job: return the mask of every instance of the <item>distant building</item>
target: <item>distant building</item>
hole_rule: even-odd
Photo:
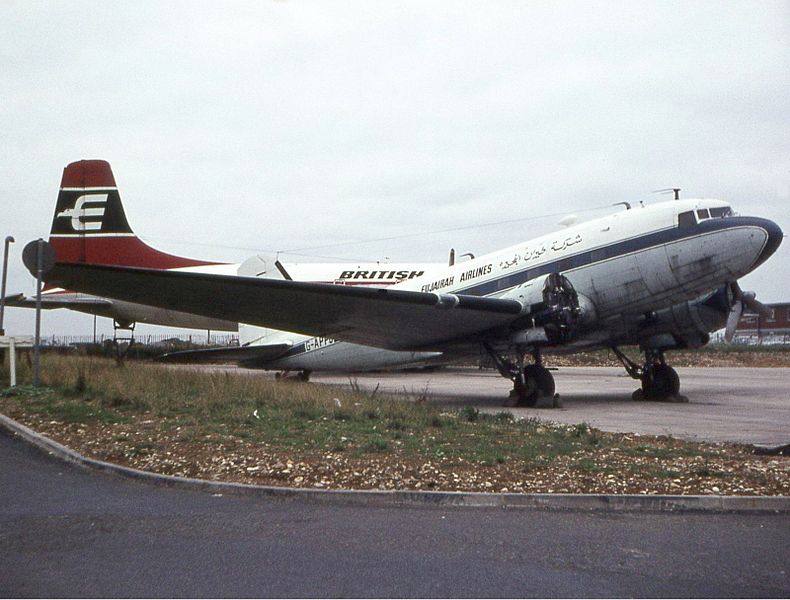
[[[747,309],[743,313],[736,330],[735,342],[748,343],[790,344],[790,303],[775,303],[766,305],[771,309],[771,314],[767,316],[758,315]]]

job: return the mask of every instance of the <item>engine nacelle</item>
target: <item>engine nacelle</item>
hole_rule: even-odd
[[[578,334],[580,326],[585,322],[594,318],[595,309],[591,300],[578,294],[569,280],[559,273],[552,273],[543,278],[535,278],[502,297],[517,300],[525,306],[525,314],[512,325],[511,343],[519,345],[552,345],[566,342],[572,339]]]
[[[710,339],[709,333],[724,327],[732,302],[732,293],[727,285],[701,297],[652,313],[639,327],[638,336],[642,349],[656,349],[695,348],[705,345]]]

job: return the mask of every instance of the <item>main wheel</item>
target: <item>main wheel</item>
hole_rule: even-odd
[[[642,376],[642,389],[646,398],[657,399],[661,399],[679,395],[680,381],[677,373],[671,366],[664,364],[659,364],[654,366]]]
[[[546,368],[540,365],[532,365],[525,366],[524,371],[525,384],[519,391],[519,396],[520,404],[524,406],[535,406],[539,398],[543,396],[553,397],[555,390],[555,381],[550,371]]]

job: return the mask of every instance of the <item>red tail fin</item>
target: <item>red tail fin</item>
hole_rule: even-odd
[[[64,170],[49,240],[55,251],[59,262],[77,262],[163,269],[218,264],[163,253],[145,244],[134,234],[127,221],[110,164],[102,160],[82,160],[68,165]]]

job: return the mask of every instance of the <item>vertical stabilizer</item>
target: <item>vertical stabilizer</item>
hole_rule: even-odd
[[[67,165],[63,173],[49,240],[56,253],[57,260],[61,262],[83,262],[97,264],[166,269],[217,264],[163,253],[147,245],[135,235],[128,223],[112,171],[108,162],[101,160],[82,160]]]

